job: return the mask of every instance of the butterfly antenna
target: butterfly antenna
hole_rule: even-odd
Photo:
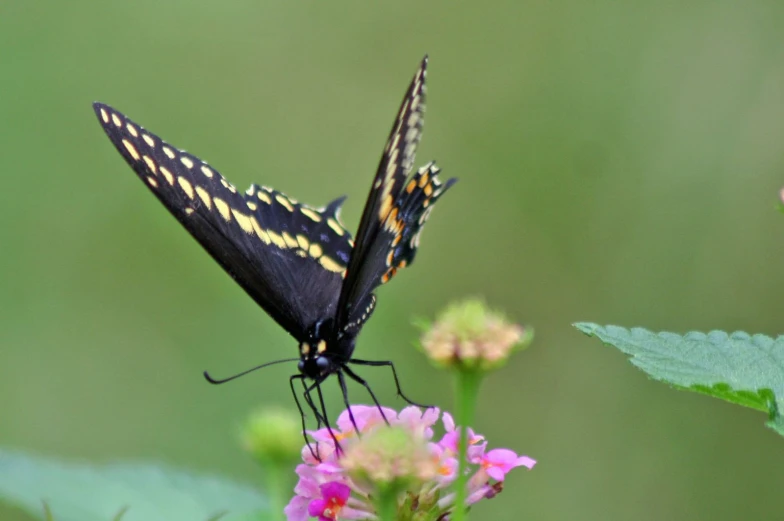
[[[223,379],[216,379],[211,376],[208,371],[204,371],[203,375],[208,382],[216,385],[226,383],[255,371],[272,365],[295,361],[299,361],[299,358],[292,358],[290,359],[286,359],[274,361],[262,364],[252,368]]]

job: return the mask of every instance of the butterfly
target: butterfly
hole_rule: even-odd
[[[96,102],[92,106],[104,131],[130,167],[171,213],[257,304],[298,342],[300,357],[271,363],[298,361],[298,373],[290,376],[289,383],[305,427],[305,417],[294,384],[301,381],[304,399],[320,425],[330,426],[320,386],[330,375],[336,375],[352,422],[345,376],[363,385],[380,411],[381,406],[366,380],[359,376],[349,365],[390,366],[399,396],[413,404],[402,392],[393,363],[353,358],[357,335],[376,307],[376,289],[414,261],[423,227],[437,200],[456,182],[454,178],[442,183],[435,162],[430,162],[412,173],[416,150],[421,137],[425,107],[427,56],[424,57],[409,86],[385,146],[354,240],[340,221],[339,213],[345,197],[337,198],[321,209],[305,205],[273,189],[253,184],[243,194],[207,162],[162,140],[110,106]],[[268,363],[219,381],[204,373],[211,383],[222,383],[269,364]],[[318,407],[310,394],[315,388],[318,398]]]

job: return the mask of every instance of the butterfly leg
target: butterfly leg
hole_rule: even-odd
[[[389,422],[384,413],[381,405],[380,404],[371,388],[365,380],[355,373],[349,368],[347,366],[343,366],[343,371],[345,371],[348,376],[361,385],[366,388],[370,395],[374,403],[378,409],[387,425],[389,425]],[[345,400],[347,403],[347,396],[343,395],[345,396]],[[344,382],[342,386],[345,386]],[[356,428],[356,425],[353,426]]]
[[[345,377],[342,371],[338,371],[337,375],[341,390],[344,404],[348,412],[350,421],[358,437],[360,435],[358,426],[357,426],[350,403],[349,404],[347,385],[346,387]]]
[[[302,378],[303,394],[307,403],[314,415],[317,420],[317,429],[322,427],[326,421],[318,410],[314,403],[310,394],[318,383],[314,383],[308,387],[305,382],[305,378]]]
[[[328,431],[335,445],[336,452],[339,456],[341,452],[344,452],[338,440],[333,431],[329,422],[326,407],[320,385],[320,384],[324,379],[316,380],[313,386],[305,392],[309,395],[313,387],[316,389],[319,401],[320,408],[323,415],[324,423],[325,427]]]
[[[393,362],[389,361],[373,361],[354,359],[350,359],[349,363],[376,367],[385,366],[389,366],[392,370],[397,392],[400,397],[408,403],[415,406],[423,408],[430,408],[434,406],[420,404],[411,400],[405,396],[401,389],[397,373]]]
[[[316,460],[321,461],[321,460],[318,454],[318,445],[317,443],[315,452],[306,432],[305,414],[294,387],[294,380],[299,379],[303,384],[305,386],[304,380],[305,376],[301,374],[295,374],[290,377],[290,388],[295,400],[295,402],[301,417],[302,429],[302,433],[308,448],[311,454]],[[305,397],[306,401],[315,412],[315,407],[311,400],[306,388]],[[317,419],[319,418],[317,413]]]

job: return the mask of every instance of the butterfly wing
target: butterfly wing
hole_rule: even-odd
[[[333,316],[351,252],[352,238],[339,221],[338,213],[344,198],[337,199],[321,211],[299,203],[274,190],[254,185],[242,194],[216,170],[200,159],[169,144],[107,105],[95,102],[94,109],[105,132],[126,161],[169,211],[209,253],[271,317],[298,340],[303,340],[309,326],[326,316]]]
[[[421,137],[425,105],[425,84],[427,61],[425,56],[406,93],[386,145],[363,212],[337,309],[336,324],[346,332],[357,330],[368,317],[376,301],[372,293],[375,288],[391,279],[398,270],[412,263],[418,246],[419,235],[435,201],[457,180],[451,179],[444,184],[438,179],[439,169],[432,162],[410,177],[417,146]]]

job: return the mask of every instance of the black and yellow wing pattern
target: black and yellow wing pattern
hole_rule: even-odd
[[[439,169],[433,161],[422,167],[412,177],[411,172],[423,129],[426,94],[426,76],[428,59],[427,55],[422,61],[407,90],[384,149],[358,228],[356,243],[338,305],[336,322],[350,328],[361,326],[365,309],[375,303],[374,289],[390,280],[398,271],[413,262],[419,243],[420,232],[438,198],[455,182],[454,178],[442,183],[438,177]]]
[[[339,220],[339,211],[344,198],[337,198],[321,210],[302,204],[271,188],[254,185],[242,193],[207,162],[172,145],[104,103],[94,103],[94,110],[102,127],[118,151],[152,193],[224,269],[276,321],[300,342],[299,373],[291,377],[292,392],[294,380],[302,380],[306,402],[319,422],[329,425],[319,386],[330,374],[337,374],[346,406],[348,402],[344,373],[364,386],[379,407],[369,385],[346,364],[392,366],[389,361],[369,361],[352,358],[356,337],[376,306],[375,289],[414,261],[422,228],[436,202],[456,180],[439,181],[439,169],[432,161],[412,173],[417,147],[421,137],[425,110],[427,60],[425,56],[409,86],[384,149],[354,240]],[[318,389],[319,409],[310,395],[312,389]],[[306,386],[306,378],[315,382]]]
[[[108,105],[95,102],[94,109],[104,130],[121,155],[150,190],[204,248],[270,316],[296,338],[302,339],[305,328],[324,315],[334,314],[353,244],[350,233],[340,223],[338,215],[344,198],[337,199],[321,210],[300,203],[273,189],[254,185],[241,193],[214,168],[199,158],[168,143]]]

